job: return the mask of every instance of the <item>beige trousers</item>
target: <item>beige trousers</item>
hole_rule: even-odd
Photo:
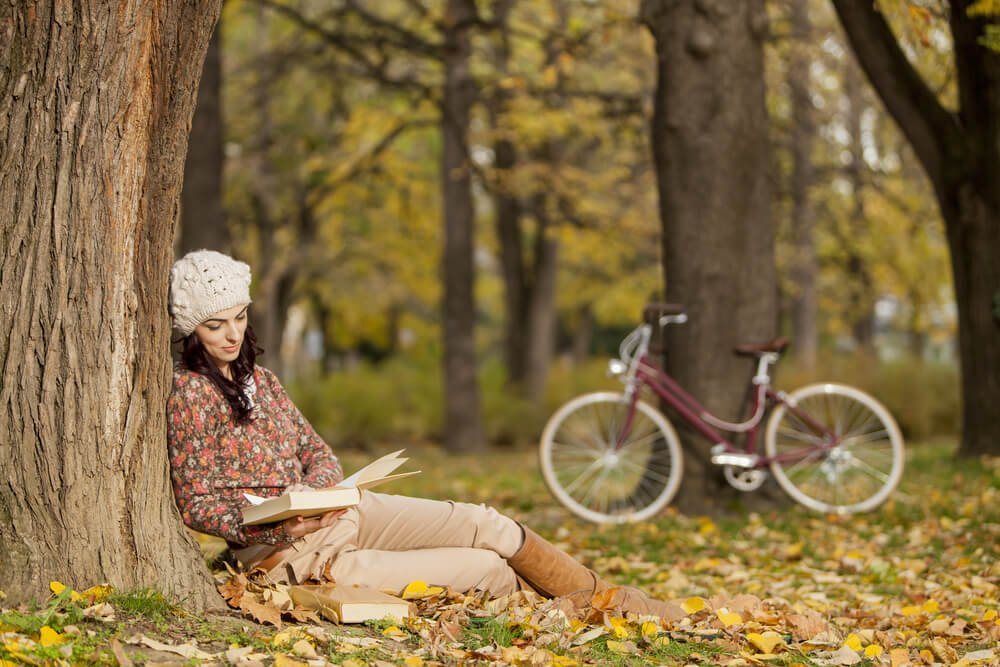
[[[379,589],[400,590],[413,580],[420,580],[432,585],[449,586],[458,591],[481,590],[497,595],[511,593],[519,587],[514,571],[507,564],[506,559],[519,551],[523,538],[520,526],[511,519],[486,506],[382,494],[365,491],[359,505],[351,508],[331,526],[312,533],[284,550],[280,561],[270,568],[269,577],[281,583],[301,582],[327,574],[340,584],[359,585]],[[236,551],[237,557],[249,568],[271,555],[274,549],[265,545],[255,545]]]

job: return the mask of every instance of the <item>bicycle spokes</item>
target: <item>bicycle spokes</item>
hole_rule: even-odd
[[[871,509],[883,501],[897,484],[902,470],[902,440],[894,421],[884,407],[868,395],[855,389],[839,385],[825,384],[810,386],[794,392],[787,404],[779,405],[769,421],[765,445],[772,460],[771,469],[780,485],[799,502],[821,511],[853,512]]]
[[[555,414],[543,434],[541,457],[543,473],[554,495],[582,518],[603,522],[629,520],[654,513],[669,501],[679,483],[680,452],[672,429],[662,416],[646,404],[625,402],[621,394],[603,393],[579,397]]]

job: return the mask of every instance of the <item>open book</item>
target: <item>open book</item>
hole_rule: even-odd
[[[386,482],[415,475],[421,471],[389,474],[409,459],[398,456],[405,450],[398,450],[374,461],[333,487],[326,489],[287,492],[274,498],[262,498],[248,494],[244,494],[251,504],[243,509],[243,525],[252,525],[280,521],[293,516],[315,516],[333,510],[352,506],[360,503],[361,491]]]
[[[409,603],[404,600],[373,589],[331,584],[323,585],[294,585],[289,588],[289,594],[293,602],[298,606],[316,610],[324,617],[335,623],[358,623],[370,620],[379,620],[389,617],[401,619],[409,616]]]

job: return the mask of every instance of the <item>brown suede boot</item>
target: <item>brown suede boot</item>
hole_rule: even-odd
[[[595,595],[599,593],[608,593],[605,606],[644,615],[655,615],[669,621],[678,620],[686,615],[676,604],[655,599],[633,587],[619,586],[606,581],[530,529],[522,525],[524,541],[520,549],[507,560],[512,569],[538,592],[549,597],[568,597],[578,607],[590,606]]]

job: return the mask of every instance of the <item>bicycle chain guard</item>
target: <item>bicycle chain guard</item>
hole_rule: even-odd
[[[741,467],[729,465],[722,466],[725,478],[731,486],[741,491],[747,492],[757,490],[766,480],[768,475],[766,471],[762,469],[749,469]]]

